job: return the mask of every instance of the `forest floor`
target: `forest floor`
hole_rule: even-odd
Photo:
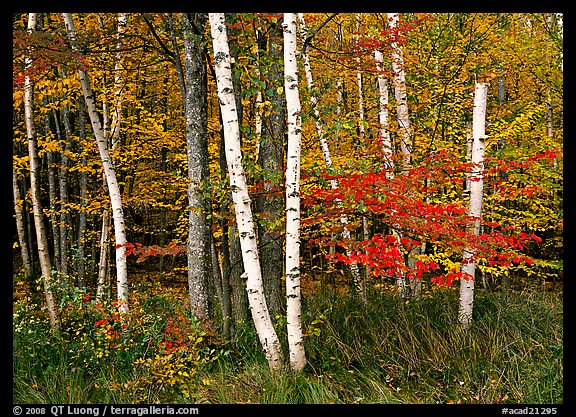
[[[544,289],[540,286],[524,284],[506,292],[478,289],[475,297],[473,326],[466,332],[457,323],[457,287],[432,290],[425,286],[422,299],[403,302],[393,295],[393,285],[381,283],[372,289],[366,307],[353,299],[340,283],[304,278],[302,316],[308,365],[297,375],[287,369],[273,375],[269,370],[251,322],[236,324],[232,337],[223,338],[217,330],[193,321],[186,305],[188,296],[185,276],[173,275],[160,284],[157,274],[149,273],[132,274],[131,311],[128,321],[119,318],[112,303],[97,303],[84,289],[68,286],[60,291],[62,327],[61,335],[51,335],[39,290],[30,291],[19,277],[15,276],[15,299],[13,313],[13,402],[18,403],[227,403],[300,403],[317,404],[384,403],[388,404],[491,403],[559,404],[563,402],[563,300],[561,287]],[[281,314],[276,320],[276,329],[286,351],[286,319]]]

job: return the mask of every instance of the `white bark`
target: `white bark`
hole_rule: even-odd
[[[488,88],[488,84],[482,83],[476,83],[474,97],[473,121],[472,132],[473,137],[471,159],[473,165],[469,174],[470,182],[470,195],[468,215],[471,219],[471,231],[473,235],[478,235],[480,227],[480,221],[482,212],[483,188],[483,172],[484,168],[483,164],[485,151],[485,128],[486,106]],[[474,293],[475,262],[474,257],[476,252],[472,245],[467,245],[463,252],[462,270],[463,275],[460,281],[460,296],[459,313],[458,318],[461,325],[466,328],[470,326],[472,318]]]
[[[285,13],[283,25],[284,35],[284,55],[285,89],[287,109],[288,139],[286,177],[286,288],[287,310],[287,330],[290,365],[293,370],[298,371],[305,367],[306,361],[302,332],[301,319],[300,270],[300,158],[301,136],[301,110],[298,86],[298,77],[296,55],[296,15],[292,13]]]
[[[246,287],[250,308],[258,336],[271,370],[275,371],[280,369],[282,365],[282,354],[281,345],[272,323],[264,295],[256,235],[247,187],[245,173],[241,163],[242,159],[240,144],[240,134],[237,111],[232,80],[229,48],[225,23],[225,15],[221,13],[210,13],[209,17],[214,53],[215,72],[224,131],[225,150],[228,170],[230,175],[230,184],[242,251],[242,257],[245,269]]]
[[[375,50],[375,56],[379,93],[379,113],[380,134],[384,159],[383,167],[385,170],[385,176],[389,179],[394,179],[395,175],[394,171],[395,167],[393,157],[392,144],[389,131],[388,112],[388,89],[387,80],[384,74],[383,57],[381,52]],[[397,293],[401,299],[406,299],[406,281],[403,273],[399,271],[396,276]],[[398,226],[394,224],[391,232],[395,236],[398,247],[401,247],[401,237]]]
[[[384,74],[383,57],[382,53],[376,49],[374,53],[376,64],[379,95],[379,110],[378,114],[380,127],[380,137],[384,159],[384,168],[386,171],[386,178],[393,178],[395,165],[393,159],[393,149],[389,131],[388,110],[388,93],[388,85],[387,80]]]
[[[122,37],[127,24],[128,14],[126,13],[118,13],[117,38],[117,50],[114,71],[114,87],[115,103],[114,110],[112,114],[111,131],[111,135],[112,149],[116,149],[117,144],[120,138],[121,113],[123,102],[123,97],[122,93],[123,89],[123,79],[122,74],[123,68],[124,54],[122,50]]]
[[[324,135],[323,128],[317,103],[317,99],[313,92],[313,80],[310,62],[307,50],[304,50],[304,63],[305,73],[310,94],[310,99],[314,112],[315,122],[325,162],[329,171],[333,166],[330,154],[328,143]],[[356,294],[366,303],[366,299],[365,288],[363,287],[358,266],[356,263],[351,263],[350,268],[352,275],[353,284]],[[346,214],[342,213],[340,216],[340,222],[342,225],[342,237],[345,241],[350,239],[350,232],[348,228],[348,220]],[[298,16],[302,39],[304,40],[306,36],[306,28],[303,13],[299,13]],[[334,190],[340,187],[336,178],[330,179],[331,188]],[[351,257],[351,251],[345,247],[347,257]],[[339,208],[340,203],[337,201]]]
[[[391,58],[391,63],[396,104],[396,110],[398,126],[398,133],[403,161],[403,170],[406,174],[412,166],[412,153],[413,145],[412,141],[407,100],[407,91],[406,86],[403,53],[402,47],[397,40],[398,34],[398,29],[397,25],[399,18],[398,13],[387,13],[388,23],[392,38],[391,47],[392,51]],[[405,298],[406,294],[406,281],[402,273],[397,278],[398,291],[401,298]],[[411,281],[411,287],[415,290],[412,295],[419,296],[419,287],[417,283]],[[413,258],[416,252],[409,251],[408,265],[416,264]],[[400,247],[400,241],[401,237],[398,230],[395,231]]]
[[[43,220],[43,215],[40,196],[40,185],[38,159],[37,155],[33,108],[33,93],[34,85],[30,73],[32,69],[32,58],[28,53],[25,59],[24,106],[25,114],[25,122],[28,140],[28,147],[30,170],[30,184],[34,219],[37,241],[37,245],[46,301],[50,319],[51,327],[52,331],[58,331],[60,326],[55,297],[53,293],[51,284],[52,278],[52,269],[50,258],[47,238]],[[36,27],[37,19],[37,13],[30,13],[27,28],[29,33],[33,33]]]
[[[105,174],[110,196],[114,226],[116,249],[117,292],[118,304],[119,313],[126,313],[129,311],[128,300],[128,285],[127,272],[125,227],[120,190],[108,148],[107,140],[97,113],[95,99],[90,83],[88,74],[81,63],[78,70],[79,77],[82,88],[87,110],[96,139]],[[75,39],[76,35],[73,21],[70,13],[63,13],[64,22],[73,47],[80,53],[75,45]]]
[[[406,170],[410,167],[412,160],[412,142],[408,110],[403,53],[401,45],[395,41],[391,42],[392,53],[391,57],[392,63],[392,70],[394,82],[394,86],[396,103],[397,117],[399,128],[400,147],[403,157],[403,169]],[[398,13],[387,13],[388,22],[388,26],[395,38],[397,32]]]
[[[98,265],[98,272],[96,296],[96,300],[102,300],[106,293],[109,247],[109,230],[110,224],[108,208],[105,208],[103,213],[100,240],[100,255]]]

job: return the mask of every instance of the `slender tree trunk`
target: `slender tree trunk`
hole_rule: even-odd
[[[102,222],[100,238],[100,255],[98,265],[98,272],[96,296],[97,300],[103,300],[107,291],[107,286],[108,278],[107,280],[109,249],[109,240],[110,218],[108,209],[105,208],[102,217]]]
[[[69,159],[67,155],[71,148],[71,140],[72,130],[71,123],[68,117],[68,111],[65,105],[63,117],[64,121],[65,134],[63,137],[65,144],[61,152],[61,157],[59,171],[60,214],[60,243],[61,265],[61,272],[65,275],[69,274],[68,261],[69,253],[68,230],[71,220],[68,205],[69,201],[68,194],[68,179]],[[57,114],[54,110],[55,122],[58,125]]]
[[[392,51],[391,60],[392,71],[393,75],[399,138],[401,151],[403,160],[403,171],[406,176],[412,167],[412,158],[413,144],[408,109],[403,52],[401,45],[397,42],[398,32],[399,30],[397,25],[399,18],[398,13],[387,13],[388,24],[392,39],[391,46]],[[420,297],[421,286],[416,277],[415,271],[411,271],[410,285],[413,297]],[[409,270],[411,265],[415,265],[416,261],[415,257],[420,254],[420,249],[416,247],[409,250],[407,263]],[[397,280],[401,297],[405,298],[405,292],[406,280],[404,276],[399,276]],[[397,229],[398,238],[401,238]]]
[[[48,191],[50,212],[49,219],[50,230],[52,235],[53,247],[53,264],[57,271],[61,272],[60,263],[60,228],[58,227],[57,208],[57,202],[58,198],[56,185],[55,166],[55,160],[53,152],[47,149],[46,153],[48,180]],[[44,115],[44,131],[47,138],[49,138],[53,135],[51,127],[50,115],[53,113],[47,111]],[[43,100],[44,107],[48,108],[48,97],[44,95]],[[56,138],[60,139],[60,134],[55,126],[56,134]]]
[[[17,179],[17,174],[13,166],[12,171],[12,182],[13,188],[14,208],[17,230],[18,239],[25,277],[27,285],[31,283],[32,273],[32,268],[26,240],[26,236],[22,206],[23,206]]]
[[[212,266],[213,272],[213,276],[217,290],[220,306],[222,317],[222,332],[224,337],[229,337],[231,334],[231,326],[232,310],[230,288],[226,281],[222,268],[220,266],[219,258],[214,239],[212,237],[211,242]]]
[[[49,191],[48,192],[49,196],[50,214],[50,225],[52,233],[54,249],[54,266],[59,273],[61,270],[60,263],[61,265],[60,242],[60,228],[58,227],[57,208],[56,203],[57,199],[55,174],[54,169],[54,155],[51,151],[47,151],[46,154],[47,158]]]
[[[88,176],[86,171],[87,163],[86,155],[83,152],[82,156],[81,169],[79,175],[79,181],[80,207],[78,233],[78,265],[77,263],[78,278],[79,284],[86,287],[86,249],[86,236],[87,220],[86,211],[88,203]],[[85,123],[85,106],[83,98],[80,98],[79,110],[78,112],[79,122],[79,140],[81,144],[86,144]]]
[[[387,178],[394,178],[394,169],[393,148],[389,130],[388,111],[389,96],[387,79],[384,72],[383,57],[382,53],[377,50],[374,51],[377,74],[377,80],[379,92],[379,110],[378,114],[380,129],[380,140],[382,145],[383,157],[383,168],[385,169]]]
[[[392,43],[391,41],[392,54],[391,58],[392,62],[392,69],[394,84],[397,117],[399,128],[398,132],[400,140],[400,146],[403,159],[403,170],[406,171],[411,167],[412,161],[412,142],[407,101],[407,95],[405,79],[404,61],[402,48],[396,40],[398,32],[397,23],[399,18],[397,13],[387,13],[389,30],[392,32]]]
[[[107,139],[97,113],[95,101],[95,96],[92,90],[89,77],[82,62],[78,72],[88,113],[96,139],[109,191],[112,208],[112,214],[114,222],[116,262],[117,286],[117,290],[118,306],[120,313],[128,313],[129,309],[128,300],[128,288],[125,227],[120,190],[113,164],[108,149]],[[67,13],[63,13],[64,22],[74,49],[80,54],[75,44],[75,39],[76,35],[71,14]]]
[[[123,46],[123,35],[127,24],[128,14],[124,13],[118,13],[117,36],[117,43],[116,48],[118,52],[116,54],[114,72],[114,95],[115,99],[114,108],[112,114],[112,119],[110,128],[111,134],[110,134],[112,149],[116,149],[118,143],[120,139],[122,114],[124,81],[123,76],[124,54],[122,50]]]
[[[31,268],[31,275],[32,277],[36,276],[37,267],[36,262],[34,247],[35,236],[34,236],[32,224],[34,223],[33,216],[33,211],[30,206],[30,204],[27,200],[29,194],[27,184],[26,178],[22,178],[22,207],[23,217],[26,233],[26,242]]]
[[[286,178],[286,292],[287,314],[287,330],[290,366],[295,372],[303,369],[306,363],[306,359],[302,333],[301,314],[300,271],[300,155],[302,122],[301,117],[301,110],[298,86],[298,71],[296,57],[297,32],[296,23],[296,15],[292,13],[285,13],[283,25],[284,35],[284,72],[288,125],[288,140]]]
[[[37,145],[35,135],[33,104],[33,93],[34,85],[31,76],[33,59],[30,55],[32,51],[28,51],[25,61],[24,103],[26,128],[28,140],[28,147],[30,170],[30,181],[35,228],[37,240],[37,247],[38,251],[46,301],[52,331],[58,332],[60,327],[60,322],[54,294],[52,288],[52,268],[49,253],[45,227],[44,226],[42,209],[40,195],[40,183],[37,150]],[[28,33],[35,31],[37,19],[37,13],[30,13],[28,21]]]
[[[230,63],[230,55],[225,23],[225,17],[223,13],[210,13],[209,17],[213,44],[217,86],[223,123],[227,164],[230,177],[230,183],[239,233],[246,278],[246,285],[250,307],[256,330],[271,370],[276,371],[282,367],[282,354],[281,345],[270,318],[266,300],[264,296],[257,241],[244,170],[241,163],[242,157],[240,146],[240,133]]]
[[[473,141],[472,146],[471,161],[473,165],[469,175],[470,180],[470,197],[468,214],[471,220],[470,226],[472,235],[476,236],[479,232],[481,221],[482,211],[484,166],[483,165],[485,150],[485,129],[486,107],[488,84],[480,83],[476,83],[474,97],[473,124]],[[468,244],[464,250],[462,264],[462,277],[460,280],[460,299],[458,319],[461,325],[465,328],[469,328],[471,324],[472,319],[474,292],[475,264],[474,258],[476,251],[473,244]]]
[[[359,55],[356,59],[356,64],[359,68],[356,72],[356,83],[358,86],[358,131],[360,134],[360,145],[366,153],[366,128],[364,118],[364,91],[362,87],[362,72],[360,68],[361,61]],[[362,216],[362,238],[366,240],[370,239],[370,228],[368,224],[368,219],[366,216]],[[370,274],[370,265],[364,265],[364,275],[362,279],[363,281],[361,285],[366,291],[366,283]],[[356,17],[356,32],[360,32],[360,16],[357,12]]]
[[[209,175],[208,137],[207,86],[206,59],[204,49],[194,32],[193,27],[202,33],[206,19],[206,14],[183,14],[184,47],[184,62],[186,87],[185,110],[189,182],[188,187],[189,215],[189,227],[187,251],[188,263],[188,278],[189,290],[192,312],[198,319],[207,320],[213,320],[213,314],[209,286],[212,274],[211,241],[210,223],[208,217],[210,210],[207,197],[207,182]]]
[[[312,92],[314,87],[311,68],[308,54],[306,50],[303,50],[305,74],[310,92],[310,100],[313,108],[316,127],[326,165],[330,172],[333,166],[327,141],[324,135],[323,128],[320,118],[320,114],[318,109],[316,95]],[[350,268],[352,276],[352,283],[355,293],[364,303],[367,301],[365,289],[361,278],[359,269],[357,263],[351,263]],[[342,226],[342,239],[347,242],[350,238],[350,232],[348,222],[348,218],[344,212],[340,216],[340,222]],[[306,30],[303,12],[298,14],[301,35],[305,40]],[[337,179],[330,180],[332,190],[336,190],[339,186]],[[345,247],[347,256],[351,257],[351,252],[349,248]],[[340,206],[339,200],[337,205]]]
[[[356,59],[358,69],[356,73],[357,78],[358,96],[358,118],[359,116],[358,125],[359,129],[360,145],[366,153],[366,141],[365,118],[364,98],[363,87],[363,78],[361,70],[361,60],[359,55]],[[363,215],[362,218],[362,228],[363,240],[367,241],[369,238],[370,230],[367,216]],[[366,283],[371,274],[371,269],[369,265],[364,265],[364,274],[363,281],[361,285],[366,291]],[[360,15],[356,13],[356,32],[359,32],[360,28]]]

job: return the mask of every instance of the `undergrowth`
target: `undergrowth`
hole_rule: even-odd
[[[405,303],[390,295],[382,294],[371,295],[367,307],[346,296],[316,293],[303,299],[303,316],[307,365],[302,372],[295,374],[288,369],[272,374],[269,370],[251,323],[238,324],[231,339],[223,339],[210,327],[197,322],[187,311],[186,295],[150,284],[134,290],[130,316],[119,318],[113,303],[99,303],[77,287],[62,303],[62,332],[51,336],[47,316],[39,307],[40,300],[26,295],[14,304],[13,329],[13,402],[19,403],[383,403],[512,403],[551,404],[563,402],[563,335],[562,298],[560,294],[531,291],[501,293],[477,291],[473,327],[464,332],[457,323],[457,294],[451,289],[434,291],[431,296]],[[285,317],[276,317],[276,326],[281,339],[285,340]]]

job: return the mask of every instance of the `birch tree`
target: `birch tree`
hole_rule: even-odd
[[[115,99],[114,108],[112,113],[111,130],[110,138],[111,137],[112,148],[115,149],[120,138],[120,132],[122,115],[124,79],[122,75],[124,60],[124,53],[122,50],[123,45],[122,38],[127,25],[128,15],[127,13],[118,13],[116,55],[114,71],[114,97]]]
[[[300,272],[300,172],[301,112],[298,85],[298,77],[296,55],[296,15],[292,13],[285,13],[283,25],[284,33],[284,72],[288,127],[288,141],[286,175],[286,278],[287,330],[289,349],[289,359],[291,368],[296,371],[300,370],[306,365],[306,360],[302,334],[301,319]]]
[[[248,192],[245,173],[242,164],[242,157],[240,145],[240,133],[230,65],[230,56],[224,13],[209,13],[209,19],[213,45],[216,80],[223,124],[226,158],[230,180],[230,184],[239,234],[246,279],[246,287],[250,309],[258,337],[271,370],[276,371],[281,368],[283,359],[281,345],[272,323],[264,295],[257,241],[251,206],[251,202]]]
[[[82,58],[78,68],[78,73],[88,114],[97,143],[109,191],[109,195],[111,203],[115,237],[116,251],[117,294],[118,302],[118,308],[120,313],[128,313],[129,309],[128,300],[128,283],[127,272],[125,224],[120,191],[113,164],[108,148],[107,138],[105,134],[96,109],[95,96],[90,83],[90,79],[83,63],[83,54],[78,48],[75,43],[76,33],[72,17],[70,13],[63,13],[64,22],[73,48]]]
[[[403,164],[402,168],[404,173],[407,174],[412,166],[412,155],[413,147],[407,100],[407,93],[405,77],[403,50],[398,40],[399,34],[398,22],[399,18],[398,13],[387,13],[388,23],[391,39],[391,61],[398,128],[398,133]],[[416,262],[415,256],[421,253],[421,246],[416,245],[408,251],[408,268],[412,269]],[[406,298],[406,278],[401,273],[397,278],[398,291],[401,298]],[[415,278],[410,278],[410,285],[413,296],[419,297],[421,290],[421,283],[419,279]],[[399,230],[394,231],[400,246],[401,235]]]
[[[379,109],[378,113],[379,123],[379,132],[383,155],[384,156],[383,167],[385,169],[387,178],[392,178],[394,175],[394,170],[393,149],[389,130],[388,111],[388,97],[389,93],[387,80],[384,74],[383,56],[381,52],[375,49],[374,54],[377,73],[377,81],[379,93]]]
[[[468,214],[473,235],[479,235],[482,212],[483,188],[483,163],[485,151],[485,124],[488,83],[475,83],[472,129],[472,136],[471,159],[472,167],[468,176],[470,196]],[[475,264],[474,258],[476,251],[471,243],[464,248],[462,264],[462,278],[460,279],[459,306],[458,320],[465,329],[470,326],[472,319],[474,292]]]
[[[24,99],[25,122],[28,141],[28,149],[30,169],[30,183],[33,211],[38,253],[46,301],[52,330],[58,333],[60,325],[59,316],[56,304],[56,300],[52,288],[52,267],[50,259],[47,236],[44,224],[40,193],[40,168],[38,162],[37,146],[34,119],[33,103],[34,93],[34,85],[31,74],[32,70],[33,58],[31,57],[32,49],[30,48],[25,60]],[[37,18],[37,13],[29,13],[27,30],[30,35],[36,30]]]
[[[392,37],[391,48],[392,49],[391,62],[395,94],[397,119],[399,127],[398,132],[400,143],[401,152],[403,157],[403,168],[405,172],[411,167],[412,159],[412,143],[408,109],[405,76],[403,52],[401,46],[398,41],[398,29],[397,25],[399,18],[397,13],[387,13],[388,25]]]

